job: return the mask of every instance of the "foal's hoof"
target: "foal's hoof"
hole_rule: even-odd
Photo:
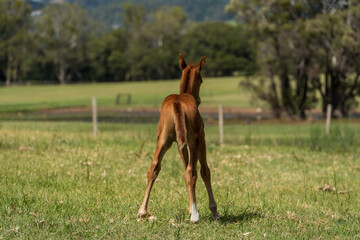
[[[220,218],[217,212],[215,213],[213,213],[212,216],[213,220],[219,220]]]
[[[217,206],[215,205],[213,206],[210,207],[210,208],[212,215],[213,220],[219,220],[220,219],[219,215],[217,211]]]
[[[137,215],[139,218],[145,218],[147,215],[147,211],[144,209],[142,209],[140,208]]]
[[[198,214],[192,214],[190,219],[191,223],[198,223],[200,219]]]

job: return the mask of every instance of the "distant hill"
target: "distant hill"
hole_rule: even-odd
[[[228,20],[232,17],[224,11],[225,5],[229,3],[229,0],[157,0],[26,0],[32,5],[34,9],[40,9],[47,4],[51,2],[57,2],[66,1],[73,2],[80,5],[89,12],[90,16],[96,20],[104,23],[108,26],[118,25],[121,21],[120,15],[122,10],[122,2],[130,2],[139,4],[143,4],[148,12],[155,10],[162,6],[181,6],[184,8],[188,15],[189,20],[196,21],[221,20]]]

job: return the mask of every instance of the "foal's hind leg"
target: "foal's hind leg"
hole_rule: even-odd
[[[161,162],[163,157],[166,152],[171,146],[171,142],[164,140],[163,142],[163,140],[159,138],[157,144],[154,158],[150,166],[147,174],[148,178],[148,180],[144,199],[142,204],[138,212],[138,217],[145,217],[147,214],[147,210],[148,202],[150,194],[153,184],[155,181],[161,169]]]
[[[197,161],[197,153],[196,148],[192,147],[192,148],[188,145],[182,149],[178,148],[181,156],[182,157],[185,169],[185,173],[184,176],[188,191],[189,195],[189,213],[191,214],[190,221],[196,224],[199,220],[199,214],[197,209],[196,202],[195,188],[197,177],[196,165]]]
[[[211,184],[211,175],[210,170],[207,163],[206,156],[206,147],[204,133],[203,133],[201,139],[200,137],[199,155],[199,159],[201,166],[201,170],[200,170],[202,178],[205,184],[208,193],[209,203],[209,209],[211,210],[213,219],[219,219],[219,216],[217,210],[217,205],[214,198],[212,189]]]

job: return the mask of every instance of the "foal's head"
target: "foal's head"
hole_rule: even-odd
[[[180,52],[179,57],[179,63],[180,67],[182,70],[182,76],[180,86],[180,94],[183,93],[188,93],[192,95],[196,100],[198,106],[201,102],[201,100],[199,94],[200,86],[202,82],[202,78],[200,74],[201,69],[204,67],[206,56],[202,57],[199,63],[195,66],[194,63],[189,63],[191,64],[187,65],[182,54]]]

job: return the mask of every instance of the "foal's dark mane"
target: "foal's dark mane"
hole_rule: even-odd
[[[190,72],[195,66],[193,62],[191,62],[186,68],[183,72],[180,84],[180,94],[183,93],[187,93],[191,94],[192,92],[193,86],[195,82],[196,81],[192,81],[195,76],[194,75],[190,76]],[[191,76],[191,80],[190,78]]]

